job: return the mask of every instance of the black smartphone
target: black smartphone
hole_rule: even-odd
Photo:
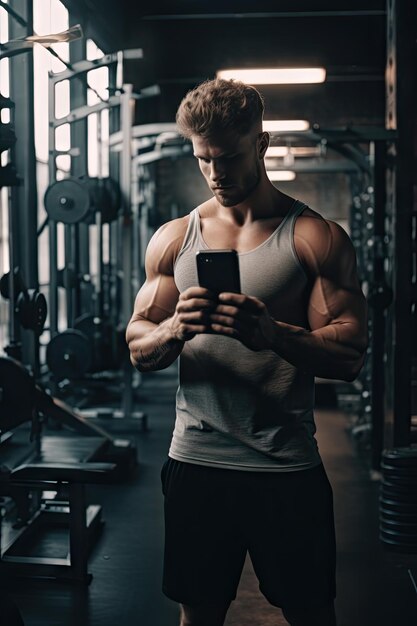
[[[238,255],[236,250],[226,250],[201,250],[196,253],[196,257],[199,285],[216,293],[227,292],[231,292],[240,293],[240,280]]]

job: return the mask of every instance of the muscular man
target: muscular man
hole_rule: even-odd
[[[164,594],[181,604],[181,626],[221,626],[236,590],[248,550],[263,594],[271,604],[280,607],[291,626],[335,626],[335,552],[332,492],[314,439],[314,376],[353,381],[361,368],[367,343],[366,304],[358,282],[354,248],[342,228],[272,186],[263,164],[270,137],[262,129],[263,102],[258,90],[237,81],[214,80],[203,83],[186,96],[178,109],[177,122],[181,134],[192,141],[196,160],[214,196],[186,216],[163,225],[149,243],[146,258],[147,279],[136,298],[134,312],[126,331],[133,365],[143,372],[166,368],[180,356],[180,374],[175,428],[168,458],[162,470],[165,512]],[[214,294],[198,286],[195,252],[212,248],[238,250],[242,293]]]

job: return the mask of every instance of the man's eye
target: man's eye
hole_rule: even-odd
[[[205,159],[200,157],[200,161],[201,161],[206,164],[210,163],[210,160],[209,159]]]

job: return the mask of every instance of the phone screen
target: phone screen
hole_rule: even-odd
[[[197,266],[199,285],[208,289],[216,293],[227,292],[231,292],[240,293],[240,285],[239,262],[236,250],[201,250],[196,253]]]

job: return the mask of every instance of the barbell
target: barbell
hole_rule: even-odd
[[[86,177],[77,178],[70,177],[50,184],[45,193],[44,200],[45,209],[50,219],[67,224],[85,223],[90,224],[94,223],[96,213],[100,212],[102,223],[110,223],[117,218],[121,202],[121,195],[118,183],[109,177],[101,179]]]

